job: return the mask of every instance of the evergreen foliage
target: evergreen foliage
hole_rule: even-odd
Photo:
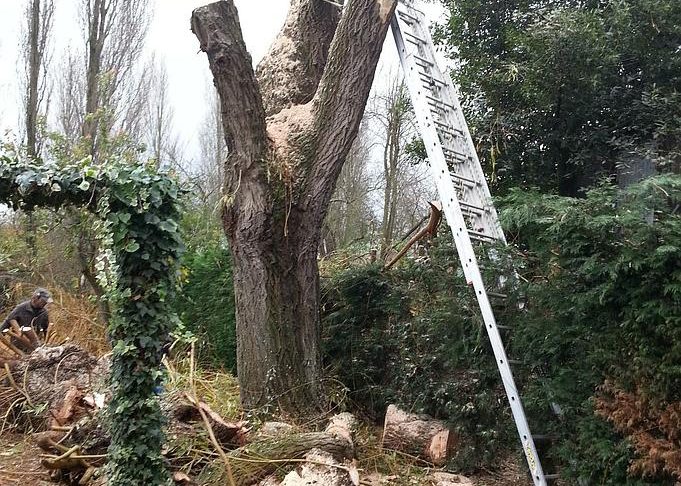
[[[97,214],[102,222],[100,229],[107,250],[99,268],[104,285],[108,287],[115,312],[107,327],[112,346],[110,384],[112,395],[107,412],[110,422],[111,441],[107,477],[109,485],[165,485],[171,483],[161,453],[164,438],[162,428],[164,420],[154,391],[163,380],[161,359],[176,318],[169,308],[176,288],[178,259],[183,249],[178,229],[180,191],[174,178],[157,172],[155,167],[146,164],[112,161],[105,165],[93,166],[88,159],[60,166],[52,163],[40,164],[21,160],[14,153],[0,153],[0,200],[9,203],[15,208],[31,209],[38,206],[57,208],[68,205],[82,206]]]
[[[543,461],[562,465],[562,473],[572,483],[619,485],[674,484],[674,457],[660,463],[661,445],[678,453],[681,447],[670,423],[681,400],[681,349],[681,177],[660,175],[632,187],[625,193],[607,183],[588,192],[583,200],[514,190],[502,202],[502,219],[517,246],[513,257],[523,281],[507,306],[497,312],[498,322],[514,329],[501,337],[508,343],[509,357],[523,363],[513,367],[534,432],[559,437]],[[453,249],[441,240],[426,263],[410,262],[389,273],[372,266],[339,272],[327,285],[325,308],[325,362],[351,390],[351,396],[379,420],[389,402],[449,420],[462,441],[454,465],[465,470],[494,464],[502,450],[517,451],[517,439],[491,350],[472,294],[466,286]],[[613,389],[634,394],[651,407],[645,422],[618,405],[618,401],[607,400]],[[639,422],[647,425],[646,436],[632,430]],[[514,302],[519,294],[527,303],[521,311]],[[486,281],[501,270],[494,268]]]
[[[653,406],[661,407],[681,401],[681,278],[681,178],[677,176],[660,176],[645,181],[624,193],[607,184],[588,192],[585,199],[563,198],[513,190],[504,202],[505,208],[501,215],[506,227],[518,235],[518,243],[526,253],[524,274],[530,279],[527,290],[531,307],[513,336],[511,353],[522,358],[529,368],[524,392],[527,408],[540,422],[553,424],[550,431],[561,437],[560,446],[554,451],[572,479],[581,478],[592,484],[648,484],[628,475],[627,469],[635,457],[630,443],[594,414],[594,398],[601,396],[597,390],[607,381],[620,390],[638,393]],[[643,472],[656,484],[674,484],[674,479],[661,470]],[[563,412],[560,420],[549,421],[547,401],[558,404]],[[657,424],[659,434],[663,437],[661,424]],[[677,439],[675,449],[681,449]]]
[[[326,283],[323,320],[325,361],[332,371],[350,390],[350,397],[377,421],[381,420],[388,404],[396,403],[407,409],[449,420],[460,441],[461,447],[452,465],[458,469],[468,471],[494,462],[498,453],[514,440],[513,427],[494,359],[477,307],[473,293],[467,287],[451,242],[446,237],[436,243],[427,263],[410,262],[386,273],[376,266],[361,267],[339,273]]]
[[[458,62],[454,75],[461,87],[467,119],[472,128],[481,160],[492,180],[494,194],[516,186],[533,186],[574,196],[580,189],[595,184],[599,177],[615,174],[617,164],[635,158],[650,158],[663,171],[678,167],[681,127],[679,88],[681,81],[681,52],[678,48],[681,31],[681,11],[676,0],[566,0],[514,1],[442,0],[451,13],[450,21],[439,29],[438,37]]]
[[[236,374],[236,354],[235,309],[231,260],[228,250],[217,242],[215,245],[202,248],[190,248],[184,257],[182,266],[183,280],[182,293],[175,302],[175,308],[186,328],[198,338],[198,359],[204,363],[219,368],[224,368]]]

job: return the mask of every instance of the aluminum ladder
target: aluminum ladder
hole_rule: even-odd
[[[413,0],[401,0],[398,4],[391,25],[406,83],[409,90],[420,132],[428,155],[429,165],[437,187],[447,221],[452,231],[457,251],[467,283],[474,288],[486,329],[509,402],[525,456],[535,485],[547,486],[547,479],[554,479],[556,475],[544,475],[535,445],[499,332],[490,298],[502,296],[485,288],[472,242],[506,242],[474,145],[460,106],[458,94],[448,75],[441,72],[436,61],[434,47],[424,14],[414,6]]]

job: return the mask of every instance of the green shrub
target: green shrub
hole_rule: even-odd
[[[530,307],[513,336],[511,351],[528,365],[523,393],[528,411],[537,422],[548,424],[560,438],[552,452],[565,467],[564,473],[573,480],[606,485],[673,484],[672,478],[663,471],[649,471],[649,484],[636,477],[627,477],[627,467],[632,461],[634,452],[627,439],[615,433],[612,425],[594,417],[593,398],[606,379],[624,391],[640,391],[655,404],[681,401],[681,216],[677,210],[681,198],[681,177],[661,176],[635,186],[625,193],[608,184],[590,191],[584,199],[550,197],[536,193],[514,191],[505,200],[502,218],[523,251]],[[560,420],[549,420],[550,402],[560,405],[562,412]]]
[[[661,175],[622,192],[607,184],[589,191],[583,199],[555,197],[532,192],[515,191],[502,201],[502,219],[515,246],[510,248],[522,282],[511,294],[511,302],[496,315],[499,322],[515,329],[504,337],[509,356],[523,363],[513,367],[533,432],[558,437],[541,461],[558,464],[569,483],[638,486],[648,484],[674,484],[674,478],[662,469],[645,471],[645,479],[634,475],[630,467],[638,452],[654,457],[660,451],[636,451],[629,439],[616,431],[610,418],[595,416],[594,401],[606,379],[618,389],[640,393],[654,405],[681,402],[681,194],[681,177]],[[464,470],[494,464],[503,449],[519,450],[506,399],[472,292],[467,288],[447,236],[436,244],[427,263],[406,263],[387,273],[374,266],[341,271],[325,282],[324,349],[327,366],[351,389],[351,397],[378,421],[389,403],[449,420],[463,441],[453,464]],[[487,261],[489,283],[500,270]],[[527,303],[520,311],[514,301],[520,294]]]
[[[214,245],[191,249],[183,258],[183,268],[184,282],[182,292],[176,302],[176,311],[185,325],[198,339],[198,357],[204,364],[224,368],[234,373],[236,372],[236,353],[235,308],[231,259],[228,250],[220,243]]]
[[[472,292],[467,288],[452,247],[447,245],[446,238],[436,244],[427,263],[409,262],[387,273],[375,266],[356,268],[337,274],[325,283],[323,328],[325,361],[335,375],[349,387],[351,398],[373,419],[380,422],[388,404],[395,403],[408,410],[427,414],[450,421],[456,434],[461,437],[462,446],[453,461],[453,466],[465,471],[492,464],[498,454],[514,442],[509,440],[512,428],[501,383]]]

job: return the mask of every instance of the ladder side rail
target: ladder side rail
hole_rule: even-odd
[[[430,167],[435,179],[438,191],[441,196],[444,212],[453,234],[455,243],[466,279],[474,288],[497,364],[521,441],[535,486],[546,486],[546,481],[506,354],[480,271],[457,195],[449,175],[449,171],[438,135],[434,128],[428,107],[425,91],[419,81],[415,65],[408,54],[397,14],[390,22],[408,87],[410,91],[418,122],[430,162]]]

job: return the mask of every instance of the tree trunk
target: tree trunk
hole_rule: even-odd
[[[283,411],[298,414],[320,408],[321,371],[319,317],[319,282],[317,257],[321,228],[339,174],[359,127],[381,50],[396,0],[349,0],[339,21],[336,7],[320,0],[293,0],[288,20],[259,71],[257,81],[243,40],[233,0],[227,0],[196,9],[192,16],[192,28],[208,58],[220,99],[229,156],[225,166],[225,200],[223,223],[233,256],[236,296],[238,374],[245,408],[279,406]]]
[[[300,413],[317,405],[321,378],[319,308],[318,304],[319,286],[317,256],[319,229],[310,227],[302,218],[295,216],[289,220],[292,230],[284,237],[283,221],[273,224],[267,236],[254,239],[245,231],[228,232],[234,263],[237,333],[237,360],[243,407],[247,409],[264,406],[279,406],[290,412]]]
[[[100,97],[100,76],[104,44],[107,33],[106,25],[107,21],[107,8],[104,0],[94,0],[90,7],[88,22],[87,53],[86,87],[85,110],[85,115],[81,129],[83,137],[90,139],[90,149],[95,163],[98,163],[98,135],[99,123],[97,119],[97,111],[101,108]]]
[[[27,97],[25,120],[26,125],[27,147],[27,151],[30,158],[35,158],[37,151],[37,128],[38,106],[39,102],[38,97],[38,86],[41,64],[42,53],[39,52],[40,26],[40,0],[32,0],[29,23],[29,55]]]

